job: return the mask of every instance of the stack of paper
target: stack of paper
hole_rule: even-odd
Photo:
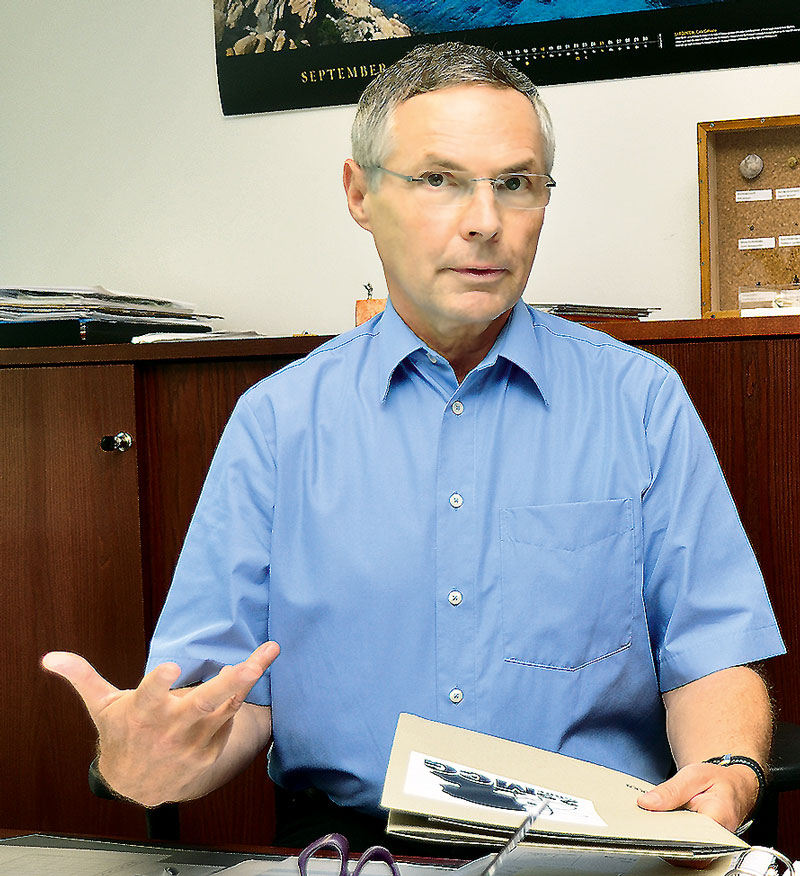
[[[653,785],[636,778],[598,765],[486,735],[402,714],[397,726],[381,802],[389,810],[388,831],[395,834],[434,841],[483,844],[504,843],[529,811],[545,799],[549,809],[537,820],[523,843],[551,849],[682,858],[712,858],[749,848],[745,842],[703,814],[688,811],[652,812],[641,809],[635,800]]]
[[[96,286],[75,288],[31,287],[26,288],[12,287],[0,288],[0,346],[37,346],[42,345],[124,341],[149,332],[209,332],[211,328],[206,321],[221,318],[214,315],[196,313],[192,305],[169,299],[125,295]]]

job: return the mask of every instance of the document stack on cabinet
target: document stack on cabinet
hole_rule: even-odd
[[[635,800],[653,785],[612,769],[510,741],[402,714],[397,726],[381,802],[389,810],[388,831],[394,834],[435,841],[480,844],[503,844],[516,829],[527,813],[545,800],[548,805],[520,845],[562,851],[661,856],[678,859],[709,859],[749,849],[744,841],[704,815],[691,811],[651,812],[639,808]]]
[[[0,347],[58,346],[83,344],[128,342],[134,337],[154,332],[167,333],[207,333],[212,331],[208,321],[221,318],[213,315],[196,313],[192,305],[170,299],[126,295],[98,286],[75,288],[31,287],[0,287]]]

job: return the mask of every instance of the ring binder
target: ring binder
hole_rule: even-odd
[[[795,865],[783,854],[773,849],[761,846],[753,846],[739,854],[725,876],[796,876]],[[782,871],[778,866],[779,862],[785,866]]]

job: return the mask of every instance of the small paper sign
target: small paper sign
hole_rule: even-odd
[[[738,244],[739,251],[763,249],[773,249],[776,245],[776,241],[775,237],[765,237],[761,238],[739,239]]]
[[[764,190],[748,190],[736,191],[736,202],[768,201],[772,200],[772,189],[766,189]]]

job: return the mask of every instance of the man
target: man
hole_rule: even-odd
[[[44,664],[77,687],[100,731],[99,771],[118,793],[147,805],[196,797],[222,784],[272,740],[270,771],[277,784],[294,791],[315,788],[346,813],[359,812],[380,832],[379,797],[397,714],[406,711],[602,763],[663,784],[640,800],[646,809],[696,808],[735,830],[755,803],[771,740],[771,715],[765,685],[750,665],[784,650],[754,559],[701,424],[674,372],[661,361],[588,329],[533,311],[521,302],[552,189],[552,128],[536,89],[527,78],[486,49],[448,44],[418,47],[371,84],[360,101],[344,183],[351,215],[374,236],[391,298],[384,313],[257,385],[242,397],[217,449],[153,643],[147,675],[136,691],[118,691],[76,655],[50,654]],[[706,762],[728,753],[744,761],[727,765]],[[329,829],[322,816],[307,838]]]

